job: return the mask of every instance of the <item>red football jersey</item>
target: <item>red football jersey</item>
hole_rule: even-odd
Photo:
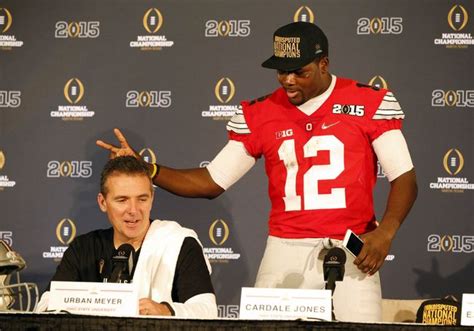
[[[269,235],[285,238],[319,238],[326,237],[342,239],[348,227],[360,235],[375,228],[375,220],[373,204],[373,188],[376,182],[377,160],[371,144],[376,138],[386,131],[401,128],[401,119],[404,115],[392,93],[386,90],[369,87],[347,79],[337,78],[334,89],[326,101],[312,115],[307,115],[289,102],[285,91],[281,88],[262,100],[242,103],[242,115],[238,129],[232,129],[232,124],[228,125],[230,139],[241,141],[250,155],[256,158],[265,157],[265,167],[269,182],[269,195],[272,206],[269,218]]]

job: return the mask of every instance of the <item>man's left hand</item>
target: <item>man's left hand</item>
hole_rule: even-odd
[[[148,298],[143,298],[139,300],[139,314],[142,315],[154,315],[167,316],[171,316],[172,314],[167,305],[160,303],[158,303]]]
[[[361,237],[364,242],[363,248],[360,253],[354,261],[354,262],[362,272],[372,275],[376,273],[384,263],[385,258],[389,252],[392,240],[392,238],[389,233],[385,232],[382,228],[379,227],[374,230],[365,234],[361,235]]]

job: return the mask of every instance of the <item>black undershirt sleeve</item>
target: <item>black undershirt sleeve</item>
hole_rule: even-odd
[[[195,295],[214,292],[209,272],[205,261],[202,248],[198,242],[193,237],[187,237],[183,242],[178,258],[173,282],[172,293],[172,298],[173,302],[183,303]]]

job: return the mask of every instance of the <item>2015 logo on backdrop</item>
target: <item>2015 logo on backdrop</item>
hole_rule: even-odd
[[[251,34],[250,20],[245,20],[239,19],[237,20],[219,20],[221,21],[213,20],[207,20],[205,23],[205,37],[247,37]]]
[[[90,111],[86,105],[80,105],[79,102],[83,99],[85,92],[85,88],[83,82],[78,78],[71,78],[65,83],[63,90],[64,97],[69,104],[70,105],[59,105],[58,109],[50,112],[50,116],[54,118],[62,118],[62,120],[82,120],[85,118],[92,117],[95,115],[95,111]]]
[[[436,89],[432,91],[432,98],[431,105],[434,107],[453,107],[470,108],[474,107],[474,90],[448,90]]]
[[[9,177],[5,174],[0,174],[0,191],[2,191],[6,188],[11,188],[15,186],[16,184],[16,182],[9,179]],[[0,171],[2,171],[6,163],[6,159],[5,155],[1,149],[0,152]]]
[[[57,223],[55,234],[56,234],[56,238],[63,246],[51,246],[49,251],[42,252],[42,257],[45,259],[52,259],[57,262],[59,262],[63,256],[64,252],[67,248],[69,244],[73,241],[76,235],[77,229],[76,231],[76,226],[74,221],[68,218],[63,218]]]
[[[444,193],[464,193],[465,190],[470,190],[474,189],[474,184],[469,183],[468,178],[464,177],[457,177],[458,173],[459,175],[463,169],[465,164],[464,157],[460,150],[455,148],[450,148],[445,154],[443,158],[443,167],[446,172],[451,177],[438,177],[436,182],[430,182],[430,189],[440,190]]]
[[[126,93],[126,108],[169,108],[172,102],[171,95],[171,91],[155,91],[157,90],[143,91],[131,90]]]
[[[47,178],[58,178],[62,177],[77,178],[88,178],[92,176],[92,161],[59,161],[53,160],[48,162],[47,167]]]
[[[386,178],[386,175],[379,161],[377,161],[377,178]]]
[[[460,253],[474,253],[474,235],[466,235],[430,234],[427,238],[427,252],[437,252]]]
[[[0,240],[2,240],[7,243],[10,247],[13,246],[13,232],[11,231],[0,231]]]
[[[4,7],[0,7],[0,50],[11,50],[14,48],[18,48],[23,46],[23,41],[17,40],[16,36],[11,34],[5,34],[10,30],[12,26],[13,20],[13,16],[10,10]]]
[[[156,160],[156,156],[153,150],[149,148],[142,148],[144,149],[140,150],[139,154],[145,162],[150,163],[156,163],[157,159]]]
[[[314,23],[315,21],[315,17],[314,13],[309,6],[300,6],[295,12],[293,17],[293,21],[295,22],[299,22],[299,21],[303,22],[307,22]]]
[[[21,104],[21,91],[17,90],[0,90],[0,108],[16,108],[20,106]]]
[[[385,35],[389,34],[400,35],[403,31],[403,17],[374,17],[370,18],[366,17],[362,17],[357,20],[357,30],[356,28],[357,35],[374,35],[381,34]]]
[[[236,90],[234,82],[230,78],[226,77],[221,77],[217,82],[214,88],[214,94],[216,98],[220,103],[219,105],[210,105],[208,110],[202,111],[202,117],[210,117],[216,120],[229,120],[233,116],[237,110],[241,109],[241,106],[236,104],[229,104],[235,95]]]
[[[138,35],[136,40],[130,41],[129,46],[132,48],[138,48],[143,51],[157,51],[162,50],[163,47],[172,47],[175,42],[167,40],[166,35],[155,35],[161,28],[164,22],[164,19],[162,14],[158,8],[149,8],[144,14],[142,20],[143,28],[150,35]]]
[[[230,235],[230,231],[226,221],[222,219],[215,219],[211,224],[209,228],[209,238],[214,247],[204,247],[204,253],[211,263],[227,263],[231,260],[236,260],[240,259],[240,253],[235,253],[232,247],[222,247],[227,241]]]
[[[239,316],[239,305],[219,305],[217,306],[218,310],[218,317],[221,318],[238,318]]]
[[[100,33],[100,21],[74,21],[70,22],[62,21],[58,21],[55,25],[55,38],[59,39],[72,38],[95,38],[99,37]]]
[[[434,44],[444,46],[447,48],[457,48],[464,49],[474,44],[474,39],[470,32],[465,32],[464,30],[468,24],[469,18],[469,14],[465,7],[461,5],[455,4],[449,10],[447,14],[447,24],[453,32],[448,32],[442,33],[440,38],[434,38]]]

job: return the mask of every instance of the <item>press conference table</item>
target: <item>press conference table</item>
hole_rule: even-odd
[[[474,327],[436,326],[417,324],[358,323],[336,322],[303,321],[249,320],[227,319],[202,320],[158,318],[131,318],[62,314],[40,313],[0,313],[0,330],[121,330],[217,330],[307,330],[311,329],[324,330],[401,330],[405,331],[414,330],[474,330]]]

